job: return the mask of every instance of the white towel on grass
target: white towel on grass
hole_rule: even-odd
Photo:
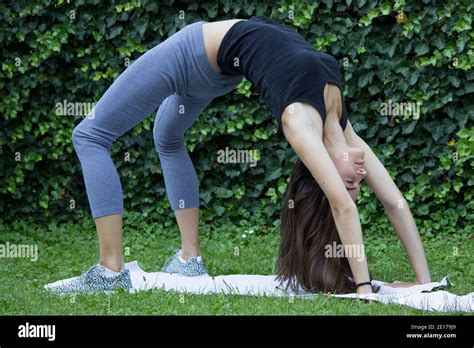
[[[160,272],[144,272],[136,260],[125,264],[126,268],[130,271],[133,291],[144,291],[154,289],[194,294],[228,294],[262,296],[295,296],[309,298],[320,295],[310,293],[285,291],[274,275],[236,275],[184,277],[179,275]],[[374,280],[373,282],[381,287],[377,294],[357,294],[331,295],[335,297],[355,299],[371,300],[387,304],[399,304],[423,310],[444,312],[455,311],[470,312],[474,311],[474,293],[461,296],[456,295],[440,290],[451,284],[447,276],[439,282],[435,282],[403,288],[393,288],[380,281]]]

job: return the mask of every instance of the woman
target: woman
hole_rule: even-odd
[[[181,249],[165,263],[162,271],[187,276],[197,276],[206,274],[198,243],[199,195],[196,173],[184,146],[184,134],[201,112],[213,99],[234,89],[244,76],[254,83],[276,118],[280,129],[300,158],[288,190],[287,198],[295,200],[294,215],[284,210],[279,268],[280,277],[312,290],[344,290],[348,287],[340,284],[345,275],[351,278],[352,289],[364,294],[372,291],[365,254],[329,263],[333,279],[325,274],[324,263],[316,262],[314,243],[319,243],[309,229],[315,226],[307,221],[324,214],[329,227],[318,227],[318,237],[327,229],[331,234],[321,240],[331,241],[339,237],[344,245],[363,245],[359,216],[354,202],[360,190],[360,182],[365,178],[389,212],[389,216],[407,251],[418,282],[428,282],[430,277],[422,245],[409,208],[385,169],[367,145],[355,134],[348,119],[341,92],[342,84],[337,61],[329,55],[315,50],[296,32],[264,17],[253,17],[249,20],[237,19],[212,23],[198,22],[187,26],[139,58],[117,78],[96,105],[92,115],[81,122],[73,131],[73,143],[81,163],[89,202],[98,233],[101,260],[82,275],[66,282],[58,282],[46,287],[58,293],[100,291],[131,287],[130,275],[124,267],[122,252],[122,193],[119,178],[109,154],[111,143],[158,108],[154,128],[154,141],[162,165],[167,193],[178,224],[181,236]],[[301,182],[298,173],[307,168],[306,184]],[[308,184],[319,198],[308,196]],[[321,205],[322,210],[318,216],[319,206],[308,206],[310,200]],[[301,227],[296,217],[304,217]],[[289,255],[292,248],[297,248],[295,255]]]

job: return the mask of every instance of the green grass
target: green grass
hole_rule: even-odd
[[[312,299],[280,298],[227,295],[185,295],[160,290],[129,294],[123,293],[59,297],[42,291],[41,285],[64,278],[79,275],[98,259],[97,241],[92,221],[88,219],[76,224],[68,223],[58,225],[40,226],[33,223],[20,221],[7,225],[0,225],[0,243],[38,244],[39,260],[7,258],[0,259],[0,314],[5,315],[178,315],[432,315],[443,314],[417,310],[402,306],[331,298],[326,295],[319,295]],[[244,228],[232,225],[215,223],[215,226],[206,226],[201,237],[201,248],[211,275],[240,273],[255,274],[272,274],[279,241],[278,230],[273,228],[255,228],[255,232],[243,238]],[[449,291],[461,295],[472,291],[472,261],[473,249],[472,236],[462,235],[440,235],[423,238],[433,280],[439,280],[447,274],[455,285]],[[138,260],[145,271],[158,271],[165,261],[180,244],[177,229],[161,230],[152,223],[129,219],[125,223],[124,247],[127,252],[126,261]],[[374,278],[388,281],[399,280],[412,281],[413,277],[403,249],[397,237],[387,232],[383,234],[364,236],[369,265]]]

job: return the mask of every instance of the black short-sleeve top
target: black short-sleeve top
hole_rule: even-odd
[[[217,62],[224,75],[243,75],[254,84],[264,100],[277,120],[281,132],[281,115],[286,106],[297,101],[309,103],[314,106],[321,116],[324,125],[326,118],[326,112],[324,100],[324,88],[327,83],[335,84],[343,94],[341,75],[337,60],[331,55],[318,51],[297,32],[273,21],[264,16],[259,16],[237,22],[227,31],[220,45],[217,55]],[[340,124],[344,131],[348,116],[343,97],[342,104],[342,113]]]

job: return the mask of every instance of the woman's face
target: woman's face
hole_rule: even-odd
[[[357,196],[359,195],[361,182],[367,175],[367,173],[363,167],[364,163],[364,151],[359,148],[347,146],[339,148],[335,149],[331,156],[332,160],[336,167],[342,179],[347,190],[353,201],[356,201]]]

